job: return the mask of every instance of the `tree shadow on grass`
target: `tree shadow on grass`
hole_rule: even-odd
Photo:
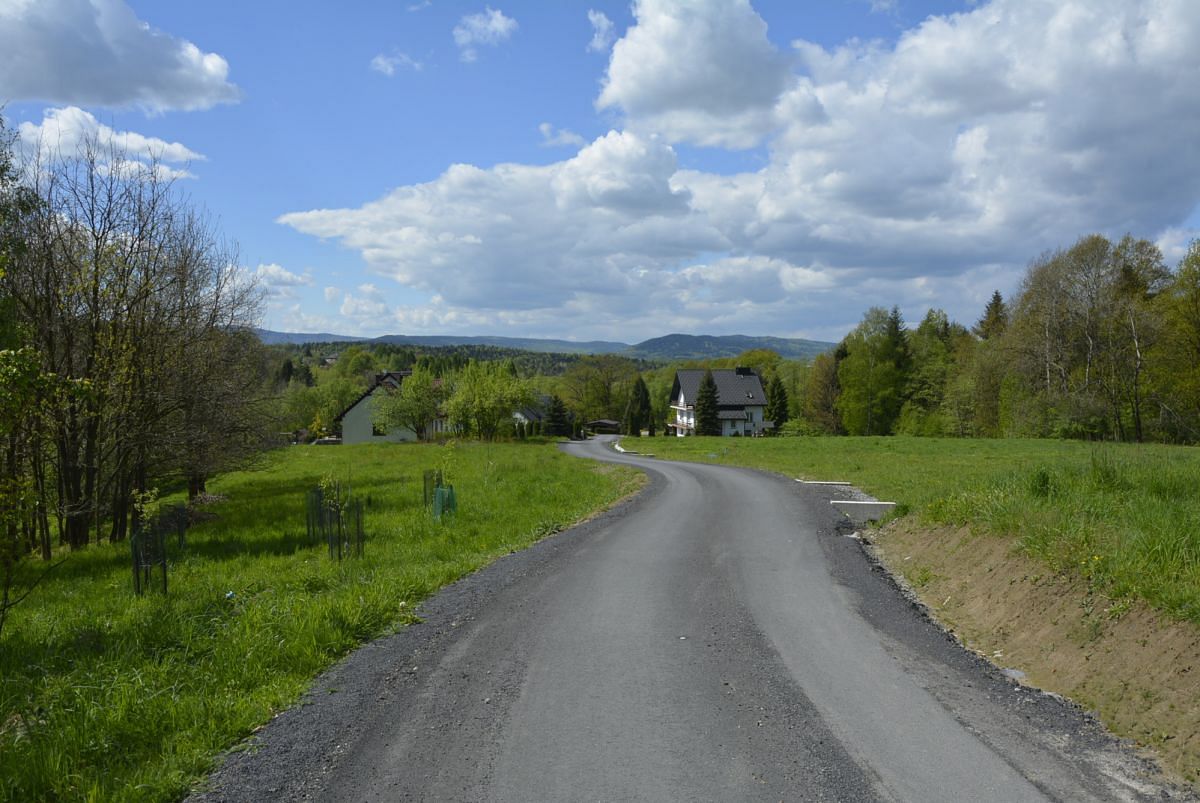
[[[79,552],[57,554],[48,562],[39,559],[31,558],[23,562],[17,571],[17,588],[26,588],[38,580],[45,571],[51,572],[41,583],[51,585],[74,579],[90,578],[124,569],[132,570],[132,556],[128,542],[113,544],[106,542]]]
[[[328,546],[323,542],[314,542],[309,539],[301,521],[299,528],[285,530],[268,536],[258,535],[248,538],[229,535],[221,537],[197,538],[187,546],[186,557],[207,561],[221,561],[267,557],[285,557],[307,550],[324,550]]]
[[[283,489],[269,482],[247,484],[238,490],[238,501],[230,499],[210,509],[217,518],[199,524],[190,531],[185,555],[206,560],[226,560],[267,556],[289,556],[305,550],[324,550],[328,548],[326,540],[309,538],[307,530],[306,491],[297,492],[295,484]],[[363,499],[365,504],[364,527],[368,543],[380,528],[379,514],[383,512],[390,516],[402,515],[423,507],[419,485],[398,498],[394,482],[363,482],[352,490],[354,497]],[[244,501],[251,498],[256,501],[252,505]]]

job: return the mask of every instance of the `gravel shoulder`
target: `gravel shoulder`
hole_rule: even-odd
[[[651,479],[643,493],[592,520],[498,561],[430,598],[417,611],[421,621],[363,647],[318,679],[300,705],[283,713],[233,753],[192,801],[431,799],[468,800],[600,799],[893,800],[1192,800],[1164,783],[1154,768],[1075,705],[1018,684],[959,644],[910,600],[862,547],[829,504],[839,489],[802,486],[770,474],[711,466],[688,466],[619,455],[592,443],[571,448],[581,455],[642,466]]]

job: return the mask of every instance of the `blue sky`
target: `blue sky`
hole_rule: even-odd
[[[178,187],[211,212],[267,292],[263,323],[269,329],[357,334],[488,334],[634,341],[675,331],[840,338],[870,305],[899,306],[913,325],[932,306],[970,324],[995,289],[1012,294],[1029,259],[1093,231],[1153,238],[1173,265],[1199,226],[1200,171],[1200,5],[1190,0],[793,1],[695,0],[482,3],[409,0],[346,5],[289,1],[189,3],[107,0],[0,0],[0,101],[26,152],[52,141],[65,148],[83,135],[120,136],[135,151],[156,152],[179,174]]]

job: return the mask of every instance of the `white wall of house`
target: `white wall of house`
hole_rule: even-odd
[[[385,391],[381,385],[369,396],[365,397],[342,416],[342,444],[350,444],[372,442],[404,442],[417,440],[416,434],[409,428],[396,428],[384,435],[375,435],[372,418],[374,410],[373,400],[376,395]]]
[[[763,428],[765,407],[760,406],[746,406],[745,411],[748,418],[740,420],[721,419],[721,436],[752,436],[761,432]],[[676,437],[686,437],[695,433],[695,417],[694,408],[682,407],[671,405],[675,411]]]
[[[695,423],[693,410],[688,408],[672,407],[675,411],[675,416],[676,432],[677,436],[682,437],[687,434],[685,429],[694,429]]]

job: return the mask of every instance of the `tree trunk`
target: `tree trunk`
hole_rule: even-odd
[[[60,434],[58,446],[61,487],[60,505],[64,516],[64,534],[67,545],[73,550],[83,549],[88,543],[90,521],[87,514],[88,497],[83,496],[83,487],[82,469],[78,463],[78,453],[69,433]]]
[[[111,525],[109,539],[112,543],[123,541],[127,537],[128,533],[130,507],[129,503],[130,493],[129,485],[125,478],[115,480],[112,498]]]
[[[203,473],[193,472],[188,475],[188,497],[189,501],[195,500],[199,496],[206,493],[206,477]]]

